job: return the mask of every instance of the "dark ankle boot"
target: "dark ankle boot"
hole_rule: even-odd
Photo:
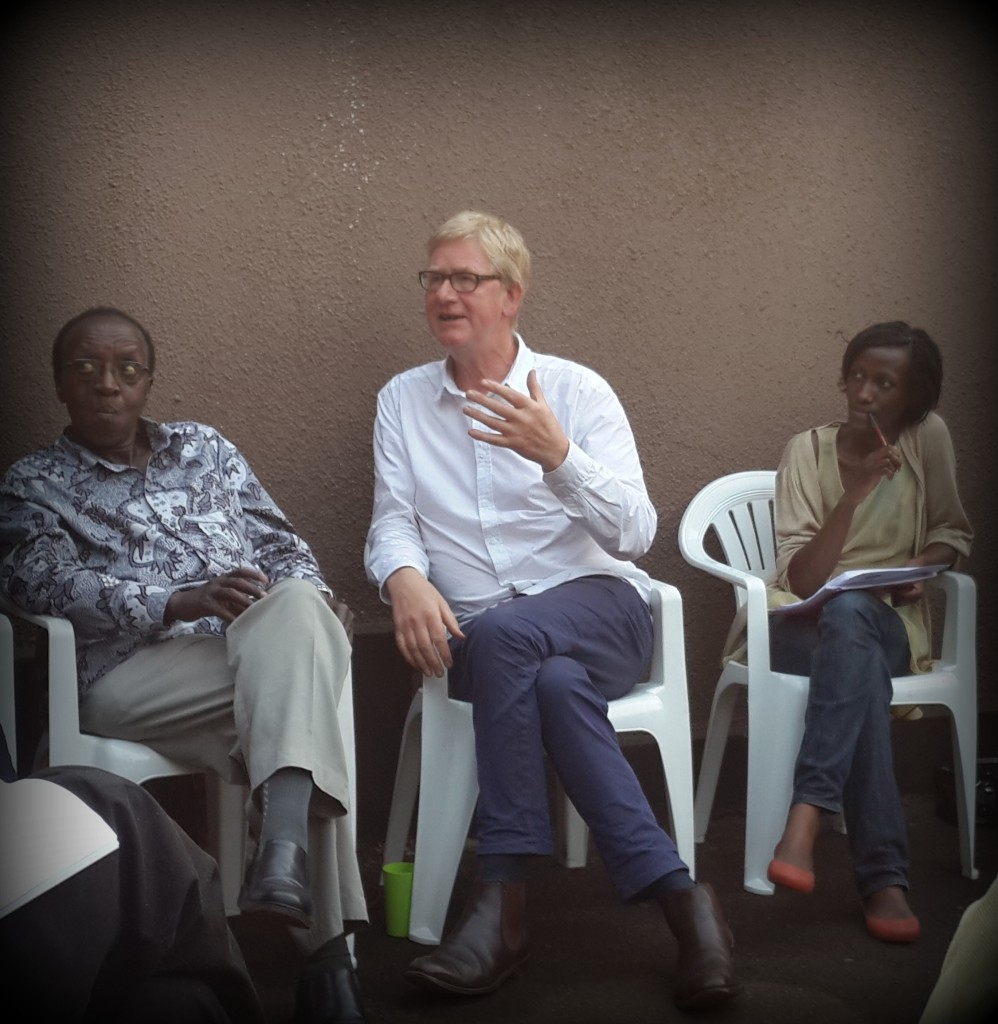
[[[413,961],[404,973],[405,979],[422,986],[467,995],[487,994],[498,988],[528,958],[525,919],[525,883],[484,882],[478,881],[459,923],[436,951]]]
[[[738,990],[732,963],[733,938],[712,887],[707,884],[697,884],[693,888],[670,891],[659,899],[667,921],[680,947],[674,984],[674,1002],[680,1009],[699,1009],[717,1004],[734,996]]]

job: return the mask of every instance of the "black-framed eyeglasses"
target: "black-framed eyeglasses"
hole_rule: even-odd
[[[65,368],[78,380],[85,383],[94,382],[103,377],[103,367],[109,366],[113,377],[121,384],[128,386],[135,386],[151,373],[150,368],[138,362],[126,360],[108,364],[92,359],[82,358],[69,361],[65,364]]]
[[[460,293],[469,293],[475,291],[482,281],[501,279],[501,275],[493,274],[478,274],[464,271],[447,274],[438,271],[426,270],[418,273],[418,279],[421,286],[426,292],[433,292],[439,289],[445,281],[449,281],[454,291]]]

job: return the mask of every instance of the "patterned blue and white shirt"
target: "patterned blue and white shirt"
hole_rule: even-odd
[[[161,424],[143,419],[153,453],[144,471],[108,462],[62,435],[54,444],[17,461],[0,480],[0,587],[12,602],[31,612],[64,616],[75,626],[80,692],[143,646],[190,633],[224,634],[225,622],[215,617],[163,625],[166,603],[174,591],[194,586],[239,567],[254,566],[266,574],[272,583],[287,578],[304,578],[331,595],[311,551],[258,480],[239,449],[212,428],[192,422]]]

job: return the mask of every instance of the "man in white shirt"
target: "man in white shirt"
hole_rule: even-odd
[[[735,993],[730,933],[711,887],[694,884],[670,837],[659,826],[607,718],[607,700],[625,695],[647,672],[652,640],[648,576],[631,562],[651,546],[657,524],[626,415],[609,385],[593,371],[563,359],[532,352],[514,328],[529,276],[530,255],[517,229],[488,214],[464,212],[448,220],[428,242],[429,268],[420,273],[430,331],[444,349],[445,359],[398,374],[379,393],[375,438],[375,500],[366,553],[367,573],[392,607],[397,644],[409,664],[425,675],[447,676],[452,696],[472,701],[480,795],[477,820],[480,874],[465,914],[437,951],[414,961],[405,976],[418,985],[465,995],[490,993],[527,960],[526,877],[529,857],[552,853],[544,755],[549,755],[572,802],[586,821],[622,900],[657,899],[680,946],[673,998],[686,1009],[721,1003]]]

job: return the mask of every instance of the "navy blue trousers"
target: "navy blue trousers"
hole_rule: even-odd
[[[553,848],[545,760],[546,751],[572,802],[586,822],[619,897],[630,900],[663,875],[685,867],[670,836],[659,825],[607,717],[607,700],[622,697],[647,675],[652,641],[651,615],[646,602],[631,584],[615,577],[595,576],[567,582],[538,595],[518,596],[484,611],[465,631],[465,640],[453,642],[454,665],[449,674],[451,696],[472,702],[479,787],[477,829],[479,854],[550,854]]]

